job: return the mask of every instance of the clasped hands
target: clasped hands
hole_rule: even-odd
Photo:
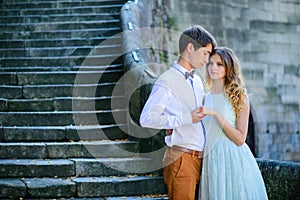
[[[193,123],[197,123],[201,121],[206,115],[212,115],[212,113],[213,111],[203,106],[200,107],[195,109],[191,112],[192,121]],[[166,135],[171,135],[173,131],[173,129],[166,129]]]
[[[206,107],[202,106],[198,108],[197,108],[191,112],[192,120],[193,123],[197,123],[203,119],[206,115],[203,111],[206,109],[204,108]]]

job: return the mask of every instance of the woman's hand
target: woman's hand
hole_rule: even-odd
[[[193,123],[197,123],[201,121],[205,116],[205,114],[201,113],[201,107],[199,108],[197,108],[191,112],[192,121]]]
[[[217,113],[213,110],[203,106],[201,106],[200,109],[200,113],[204,115],[215,116],[216,114]]]

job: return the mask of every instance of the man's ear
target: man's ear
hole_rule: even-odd
[[[194,45],[192,43],[188,43],[187,48],[186,49],[188,53],[190,53],[194,51]]]

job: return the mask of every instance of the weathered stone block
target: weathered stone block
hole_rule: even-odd
[[[76,185],[77,184],[72,181],[67,179],[51,178],[26,178],[24,181],[27,187],[27,190],[29,197],[34,198],[50,198],[67,197],[71,197],[75,196],[76,192]]]
[[[114,157],[125,157],[132,156],[136,155],[137,149],[137,142],[123,142],[101,141],[98,142],[88,142],[56,143],[46,143],[48,152],[50,158],[66,158],[70,157],[77,158],[93,158]]]
[[[53,84],[60,84],[62,83],[67,84],[71,84],[73,83],[76,76],[76,72],[55,72],[57,73],[51,72],[32,72],[28,73],[24,72],[25,73],[20,73],[16,76],[18,76],[18,81],[19,85],[34,85]]]
[[[0,113],[0,124],[8,126],[59,126],[74,125],[76,121],[76,125],[107,125],[118,123],[119,124],[126,124],[126,110],[120,110],[109,111],[111,110],[105,111],[93,111],[79,112],[81,111],[73,112],[68,111],[56,112],[20,112]]]
[[[17,85],[17,78],[16,73],[12,72],[7,72],[9,73],[0,73],[0,85]]]
[[[23,93],[24,98],[44,98],[59,97],[63,96],[62,97],[72,96],[72,85],[39,85],[35,86],[24,86]]]
[[[127,157],[137,155],[138,149],[138,143],[133,141],[129,141],[131,142],[112,142],[104,145],[99,148],[96,143],[91,143],[84,146],[96,157]]]
[[[18,158],[22,159],[25,158],[34,158],[32,159],[45,158],[46,156],[46,147],[44,143],[0,143],[0,158],[3,159],[9,159]]]
[[[75,174],[75,166],[74,162],[67,160],[58,159],[56,160],[33,160],[23,159],[21,160],[0,160],[0,164],[1,172],[0,177],[56,177],[65,177],[74,176]]]
[[[3,128],[4,127],[0,126],[0,142],[4,141],[4,137]]]
[[[47,147],[48,156],[51,158],[64,158],[75,157],[73,158],[80,157],[86,157],[86,152],[83,152],[82,149],[82,144],[77,142],[73,142],[71,143],[67,142],[64,142],[60,143],[46,143]]]
[[[256,20],[252,20],[250,23],[250,27],[251,29],[255,29],[267,32],[284,33],[288,32],[287,31],[291,32],[295,32],[296,28],[296,26],[291,25],[287,23],[278,22],[272,21]]]
[[[300,22],[299,16],[295,15],[289,15],[288,18],[288,20],[286,20],[290,23],[297,24],[299,24]],[[294,5],[294,6],[296,10],[297,5]],[[299,11],[294,11],[295,13]]]
[[[130,174],[144,174],[152,172],[149,166],[154,162],[150,159],[140,158],[100,158],[98,159],[72,159],[72,161],[75,161],[76,165],[76,175],[79,176],[98,176],[96,177],[103,176],[122,176]]]
[[[0,99],[0,111],[7,111],[8,107],[8,103],[7,99]]]
[[[3,130],[3,140],[7,142],[18,141],[61,141],[66,139],[66,132],[64,127],[26,127],[20,126],[22,127],[4,127]]]
[[[242,14],[240,13],[242,12],[241,7],[237,6],[239,7],[231,6],[225,6],[223,10],[222,8],[222,15],[227,17],[231,19],[240,19]],[[217,13],[216,11],[215,13]]]
[[[264,11],[266,10],[256,9],[244,9],[243,12],[243,16],[244,18],[249,20],[250,21],[254,19],[256,19],[270,21],[272,20],[272,13],[268,12]],[[251,6],[251,2],[249,2],[250,5],[248,6]],[[255,2],[255,4],[258,3],[260,2]]]
[[[82,140],[86,141],[89,140],[108,140],[125,139],[127,138],[127,134],[123,131],[127,126],[128,125],[124,125],[118,124],[120,125],[113,125],[93,126],[67,126],[66,129],[66,139],[75,141]]]
[[[118,109],[120,110],[112,110],[97,111],[77,112],[73,112],[73,115],[74,121],[77,126],[92,125],[101,125],[120,124],[125,124],[126,122],[126,110]]]
[[[73,124],[73,115],[72,113],[64,112],[11,112],[9,113],[0,113],[0,119],[3,125],[10,126],[51,126],[68,125]]]
[[[96,177],[90,178],[77,178],[71,179],[77,183],[77,189],[79,197],[86,197],[121,196],[139,195],[154,194],[166,194],[166,189],[162,177],[118,177],[112,178],[106,177],[100,178]]]
[[[297,152],[291,152],[291,160],[293,160],[297,162],[300,162],[300,153],[296,151]],[[297,149],[299,149],[298,147]]]
[[[112,97],[107,96],[109,97],[103,96],[105,97],[89,97],[91,98],[83,97],[73,97],[75,98],[69,97],[58,97],[54,99],[54,109],[58,111],[68,110],[79,111],[86,111],[105,110],[118,109],[125,108],[124,101],[124,97],[120,96]],[[114,106],[112,109],[111,102],[112,101],[114,102]]]
[[[20,40],[11,40],[9,43],[5,40],[1,40],[3,41],[0,41],[0,47],[2,48],[6,47],[4,48],[24,48],[24,46],[25,42]],[[17,17],[12,17],[14,18],[9,17],[11,18],[7,18],[10,22],[11,20],[14,21],[12,20],[17,19]],[[20,19],[23,21],[23,18]]]
[[[50,111],[54,110],[53,105],[53,101],[50,99],[41,99],[25,100],[20,99],[16,100],[12,100],[8,101],[8,110],[11,111]]]
[[[76,85],[78,84],[73,85],[73,90],[71,94],[67,96],[80,97],[95,97],[108,96],[112,95],[112,92],[116,85],[115,83],[104,83],[106,84],[86,85]],[[119,83],[117,84],[121,84],[123,83]]]
[[[18,179],[0,179],[0,198],[18,199],[19,198],[24,197],[26,194],[26,187],[24,183]]]
[[[4,85],[0,86],[0,90],[1,98],[5,98],[9,99],[14,98],[22,98],[22,86],[2,86]]]

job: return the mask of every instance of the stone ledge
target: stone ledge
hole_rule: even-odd
[[[269,199],[276,200],[280,200],[284,199],[289,200],[293,200],[297,199],[296,194],[299,194],[300,180],[300,163],[296,162],[290,162],[270,160],[257,159],[258,164],[262,174],[266,187]]]

